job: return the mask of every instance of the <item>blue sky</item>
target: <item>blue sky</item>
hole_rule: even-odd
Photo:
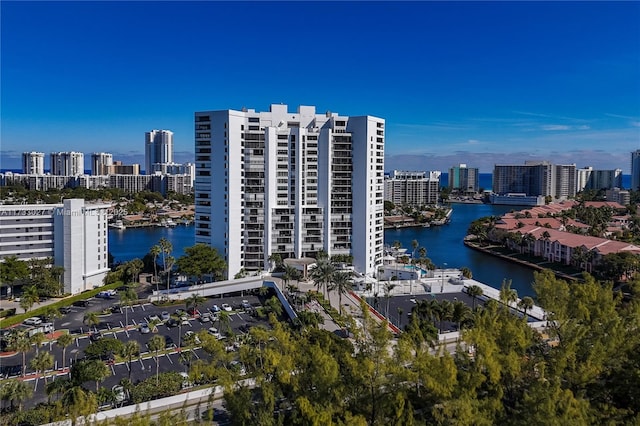
[[[350,115],[374,115],[387,119],[386,169],[443,170],[461,162],[491,173],[494,164],[518,164],[530,158],[606,169],[621,168],[628,174],[631,150],[640,149],[640,2],[447,2],[359,2],[351,3],[329,2],[180,2],[1,2],[1,115],[0,168],[20,168],[20,153],[27,150],[48,152],[62,150],[113,152],[114,159],[143,163],[144,131],[160,128],[174,131],[176,159],[183,162],[193,158],[193,113],[200,110],[253,108],[267,111],[271,103],[286,103],[292,111],[301,104]]]

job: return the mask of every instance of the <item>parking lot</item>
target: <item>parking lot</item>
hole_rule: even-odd
[[[208,298],[198,306],[196,312],[186,313],[185,303],[162,307],[149,304],[137,304],[130,307],[120,307],[118,298],[109,299],[99,298],[90,298],[88,306],[71,306],[63,317],[54,321],[55,330],[68,330],[76,339],[66,350],[64,365],[68,368],[74,361],[85,358],[84,351],[92,342],[89,336],[112,337],[124,342],[132,340],[138,342],[143,360],[137,358],[131,363],[131,373],[127,363],[114,363],[107,361],[113,373],[100,386],[110,389],[123,378],[130,378],[134,384],[155,375],[156,367],[155,358],[148,353],[147,344],[153,336],[160,335],[171,341],[175,347],[184,344],[183,337],[189,331],[196,333],[214,327],[223,335],[228,334],[227,326],[235,336],[243,334],[251,327],[259,325],[269,327],[268,319],[257,317],[255,308],[262,306],[260,299],[257,295],[244,295]],[[181,362],[179,352],[175,349],[159,356],[159,372],[173,371],[184,372],[188,367]],[[1,358],[1,373],[6,377],[18,376],[21,372],[22,354],[17,353]],[[64,351],[55,342],[51,341],[42,345],[39,350],[50,351],[55,361],[54,371],[60,373],[63,363],[62,356]],[[30,380],[34,385],[34,396],[24,405],[32,406],[47,399],[44,389],[43,378]],[[110,311],[110,313],[99,315],[100,323],[90,328],[83,322],[86,312]],[[139,326],[144,323],[149,324],[154,317],[160,318],[164,317],[172,320],[158,321],[154,332],[142,333]],[[228,305],[228,325],[222,321],[216,310],[222,310],[222,304]],[[203,350],[196,348],[193,352],[193,361],[209,357]],[[28,366],[35,353],[33,349],[26,356],[27,375],[34,372]],[[176,325],[169,327],[167,323]]]

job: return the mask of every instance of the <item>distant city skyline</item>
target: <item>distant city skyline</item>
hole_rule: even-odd
[[[492,173],[494,164],[519,164],[532,159],[599,169],[622,169],[624,174],[630,174],[631,153],[640,147],[640,2],[451,2],[256,3],[196,2],[2,2],[1,122],[0,169],[20,169],[23,151],[51,151],[108,152],[122,162],[144,164],[144,133],[151,129],[169,129],[174,132],[174,162],[193,162],[193,117],[195,111],[252,108],[265,111],[271,103],[310,105],[347,115],[371,114],[386,119],[385,170],[443,170],[463,162],[483,173]],[[149,31],[139,22],[170,22],[171,31]]]

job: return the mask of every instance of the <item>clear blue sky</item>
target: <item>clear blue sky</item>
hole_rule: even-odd
[[[211,2],[1,2],[1,168],[20,168],[20,152],[65,150],[113,152],[115,160],[143,162],[145,131],[158,128],[174,130],[176,158],[180,161],[193,159],[193,113],[200,110],[253,108],[266,111],[271,103],[286,103],[293,111],[300,103],[348,115],[374,115],[387,119],[386,169],[444,170],[461,161],[489,173],[495,164],[520,163],[527,159],[543,159],[605,169],[620,168],[629,173],[630,151],[640,148],[640,2],[513,2],[417,2],[397,3],[375,2],[245,2],[233,3]]]

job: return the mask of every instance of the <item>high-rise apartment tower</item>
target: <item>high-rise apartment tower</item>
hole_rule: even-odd
[[[80,152],[52,152],[50,155],[50,172],[52,175],[65,176],[75,176],[84,174],[84,154]]]
[[[195,184],[196,214],[196,242],[208,244],[217,249],[228,264],[228,276],[232,277],[241,270],[262,270],[268,267],[270,255],[278,254],[283,258],[314,257],[320,249],[329,254],[351,254],[357,271],[373,275],[383,256],[384,155],[385,123],[383,119],[370,116],[349,117],[334,113],[316,114],[314,106],[300,106],[296,112],[287,112],[287,105],[271,105],[269,112],[258,112],[251,109],[195,112],[196,179]]]
[[[631,153],[631,189],[635,191],[640,190],[640,150],[636,150]]]
[[[106,175],[110,174],[110,168],[113,164],[113,156],[109,153],[93,153],[91,156],[91,165],[92,175],[96,176],[99,175]]]
[[[35,175],[44,175],[44,153],[38,152],[24,152],[22,155],[22,171],[24,174]]]
[[[145,133],[145,175],[153,174],[152,170],[153,164],[158,164],[173,163],[173,132],[166,130],[154,130]]]

